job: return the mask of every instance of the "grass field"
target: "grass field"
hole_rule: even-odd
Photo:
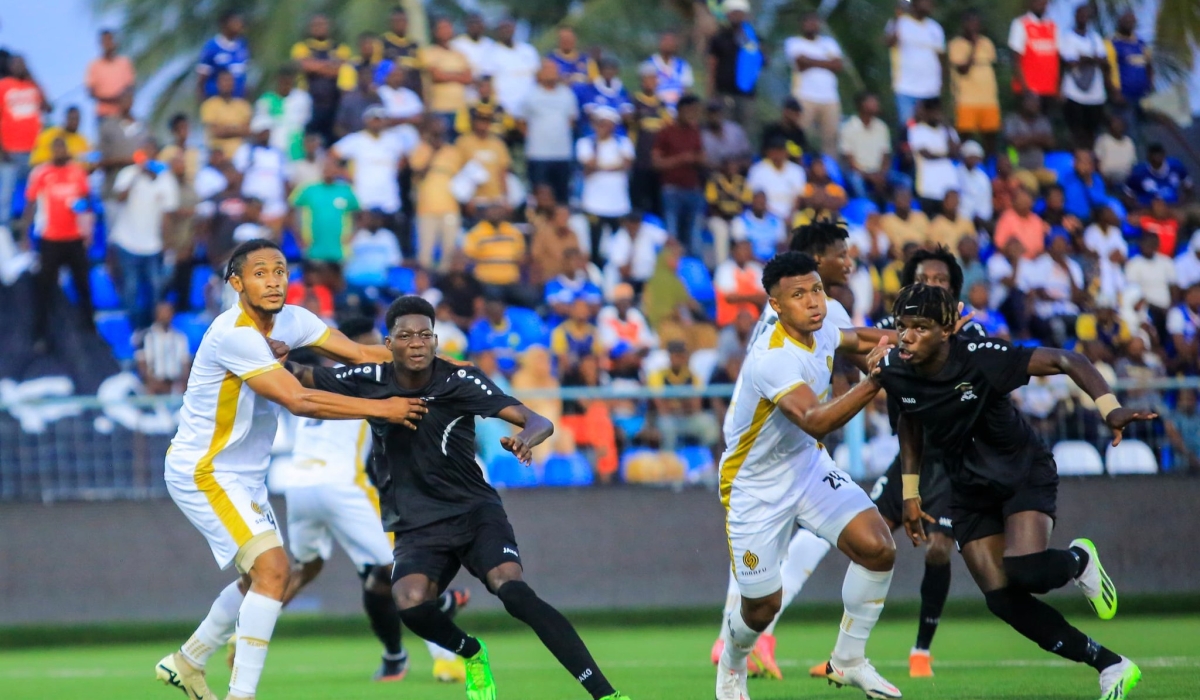
[[[945,619],[934,646],[936,678],[918,681],[907,678],[907,654],[915,628],[911,621],[886,614],[867,649],[875,665],[910,698],[1075,700],[1100,697],[1095,673],[1089,668],[1071,664],[1042,651],[1001,624],[985,618]],[[378,648],[370,637],[299,637],[277,633],[260,689],[261,700],[359,699],[456,700],[463,697],[461,687],[439,685],[431,678],[429,656],[413,636],[406,638],[413,661],[409,676],[400,683],[376,685],[368,680],[378,661]],[[178,698],[178,692],[153,682],[153,666],[172,646],[167,643],[6,650],[0,653],[0,697],[4,700]],[[582,625],[580,631],[613,684],[636,700],[705,700],[712,697],[714,671],[707,658],[717,623],[709,624],[629,627]],[[1128,616],[1105,623],[1071,615],[1084,631],[1139,662],[1145,676],[1133,698],[1189,699],[1200,694],[1200,616]],[[586,700],[587,696],[528,631],[495,630],[481,635],[489,645],[501,700]],[[805,677],[805,669],[829,652],[837,625],[825,620],[805,624],[802,609],[778,629],[778,653],[785,681],[751,681],[753,700],[783,700],[803,697],[847,700],[860,696],[856,691],[835,689]],[[214,659],[210,682],[220,697],[229,676],[220,660]],[[470,630],[469,615],[461,622]]]

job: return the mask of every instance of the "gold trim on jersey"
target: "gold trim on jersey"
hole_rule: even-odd
[[[808,345],[793,337],[784,330],[782,322],[777,322],[771,340],[769,348],[774,349],[782,347],[784,339],[806,351],[811,353],[815,352],[816,343],[814,338],[813,345]]]
[[[333,329],[327,327],[320,337],[310,345],[315,347],[323,345],[329,338]]]
[[[773,402],[765,398],[760,398],[753,414],[750,426],[739,438],[735,449],[720,467],[719,492],[722,504],[728,511],[733,482],[753,447],[758,436],[776,406]],[[781,324],[777,323],[768,344],[768,349],[777,349],[783,347],[784,337],[798,343],[782,330]],[[730,539],[729,545],[732,561],[732,544]]]
[[[218,518],[231,535],[239,549],[253,538],[252,531],[215,477],[213,460],[227,445],[233,431],[242,384],[242,379],[227,371],[219,389],[214,427],[209,449],[197,463],[194,473],[194,482],[199,490],[204,493]]]
[[[258,376],[278,369],[282,369],[282,365],[277,362],[272,362],[271,364],[241,375],[240,379],[243,381],[247,381]]]
[[[373,508],[377,516],[381,518],[381,510],[378,490],[370,484],[365,469],[365,463],[362,456],[369,433],[369,427],[367,421],[362,421],[358,437],[356,442],[355,453],[356,469],[355,473],[354,484],[363,491],[368,501]],[[394,546],[394,533],[386,532],[390,546]]]

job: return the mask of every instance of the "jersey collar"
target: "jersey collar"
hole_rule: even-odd
[[[788,342],[810,353],[815,352],[815,339],[813,345],[808,345],[791,336],[785,329],[781,322],[776,322],[772,338],[772,344]]]

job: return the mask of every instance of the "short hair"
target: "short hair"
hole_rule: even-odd
[[[773,257],[764,267],[762,275],[763,288],[770,294],[783,278],[806,275],[817,272],[817,265],[814,259],[808,254],[790,249]]]
[[[865,101],[870,98],[877,98],[877,96],[874,92],[868,91],[861,91],[854,96],[854,103],[857,108],[861,108]]]
[[[375,323],[372,319],[361,316],[348,318],[338,324],[338,330],[346,336],[352,339],[370,333],[375,327]]]
[[[386,312],[385,321],[389,334],[397,318],[409,315],[422,315],[430,319],[432,325],[435,321],[436,315],[434,307],[429,301],[418,295],[404,295],[393,301]]]
[[[168,125],[171,130],[174,130],[181,123],[186,123],[189,121],[187,115],[181,112],[173,115],[169,120]]]
[[[922,284],[912,284],[903,288],[898,295],[892,307],[893,316],[898,319],[904,316],[915,316],[928,319],[944,327],[953,329],[958,319],[957,295],[952,295],[951,291],[940,287]]]
[[[225,276],[226,282],[234,275],[240,276],[247,258],[250,254],[260,250],[271,249],[282,253],[281,247],[276,243],[267,239],[252,239],[238,245],[234,250],[227,265]]]
[[[1162,144],[1158,142],[1154,142],[1147,146],[1147,154],[1156,153],[1166,154],[1166,149]]]
[[[223,12],[218,16],[218,26],[223,26],[232,19],[236,17],[242,17],[242,13],[237,10],[230,9]]]
[[[794,229],[789,245],[789,250],[796,251],[812,256],[822,255],[831,246],[848,237],[848,232],[846,228],[835,222],[828,220],[817,220]]]
[[[941,262],[946,265],[950,279],[950,291],[956,299],[961,295],[963,282],[963,272],[955,256],[946,246],[939,245],[932,250],[922,249],[914,253],[905,264],[900,275],[900,283],[903,288],[915,284],[916,271],[919,265],[929,260]]]
[[[923,109],[936,109],[940,110],[942,107],[942,102],[940,97],[933,97],[921,101]]]
[[[68,106],[66,110],[66,113],[76,112],[80,112],[80,107],[77,105],[71,104],[73,105]]]
[[[697,104],[700,102],[700,98],[693,93],[688,92],[681,97],[677,104],[677,110]]]

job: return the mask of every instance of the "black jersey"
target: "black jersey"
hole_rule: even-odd
[[[1033,466],[1052,465],[1052,457],[1042,440],[1012,403],[1008,393],[1029,382],[1028,366],[1034,349],[1015,346],[1006,341],[993,338],[973,339],[951,336],[949,355],[943,368],[934,376],[919,375],[899,357],[899,349],[895,349],[884,358],[879,379],[893,406],[916,419],[922,426],[926,448],[940,452],[949,480],[958,486],[987,485],[1008,489],[1023,483]]]
[[[493,417],[505,408],[520,403],[498,389],[478,367],[456,365],[437,357],[434,362],[432,377],[428,385],[416,390],[404,390],[396,382],[392,363],[343,366],[335,369],[314,368],[315,388],[335,393],[370,399],[382,399],[391,397],[424,398],[428,411],[417,424],[417,430],[380,420],[369,420],[374,436],[371,459],[385,530],[399,533],[470,512],[482,504],[502,502],[496,491],[487,483],[475,457],[475,417]]]

